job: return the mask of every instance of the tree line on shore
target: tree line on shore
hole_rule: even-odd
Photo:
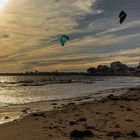
[[[134,67],[127,66],[127,65],[120,62],[121,61],[115,61],[117,62],[113,62],[109,65],[111,66],[105,65],[101,65],[97,66],[97,68],[92,67],[88,69],[87,70],[88,74],[91,75],[100,75],[98,76],[103,75],[109,75],[120,76],[121,74],[121,76],[125,75],[123,76],[127,75],[125,76],[130,75],[140,75],[140,62],[138,66]]]
[[[52,72],[49,72],[29,71],[21,73],[0,73],[0,76],[127,76],[131,75],[134,76],[136,75],[140,76],[140,62],[138,66],[134,67],[127,66],[127,65],[120,62],[121,61],[115,61],[117,62],[113,62],[109,65],[111,66],[105,65],[99,65],[95,68],[96,67],[91,67],[87,69],[87,72],[60,72],[56,71]]]

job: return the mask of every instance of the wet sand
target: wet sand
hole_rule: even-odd
[[[81,104],[70,103],[65,105],[61,108],[57,108],[52,111],[46,112],[37,113],[33,113],[21,119],[1,125],[0,128],[0,140],[71,140],[69,139],[77,140],[81,139],[98,140],[140,140],[140,88],[132,88],[127,90],[127,92],[122,95],[118,96],[110,95],[100,100],[91,101],[85,102]],[[112,91],[112,95],[116,91]],[[53,105],[56,106],[56,104]]]

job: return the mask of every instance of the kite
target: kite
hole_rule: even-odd
[[[65,35],[62,35],[60,39],[60,43],[63,47],[65,45],[66,41],[69,41],[69,36]]]
[[[120,24],[122,24],[125,20],[127,16],[127,14],[123,11],[121,11],[119,15],[120,20]]]

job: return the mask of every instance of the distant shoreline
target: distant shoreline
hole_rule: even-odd
[[[42,72],[35,70],[37,71],[16,72],[18,73],[14,72],[0,73],[0,76],[55,76],[53,77],[58,76],[140,76],[140,62],[138,66],[134,67],[127,66],[127,65],[122,63],[119,61],[115,61],[110,64],[110,66],[106,65],[98,65],[97,68],[93,67],[88,68],[86,72],[62,72],[55,70],[57,71],[47,72]]]
[[[0,76],[50,76],[54,77],[65,76],[88,76],[86,77],[90,76],[93,77],[100,76],[98,77],[103,76],[130,76],[131,77],[136,76],[140,76],[140,74],[132,74],[134,75],[130,74],[98,74],[94,75],[86,73],[60,73],[62,72],[56,74],[58,75],[53,74],[55,73],[37,73],[39,74],[33,73],[28,73],[30,74],[24,73],[0,73]]]

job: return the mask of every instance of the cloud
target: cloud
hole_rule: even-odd
[[[33,46],[38,46],[36,45],[41,44],[41,41],[46,39],[49,44],[53,40],[58,41],[58,37],[63,33],[68,34],[75,31],[77,29],[75,29],[79,24],[79,20],[83,18],[88,14],[90,13],[94,13],[94,8],[93,8],[96,3],[96,0],[68,0],[70,1],[64,0],[50,0],[52,1],[46,0],[34,0],[34,2],[31,0],[13,0],[15,1],[10,1],[9,4],[0,19],[0,29],[2,32],[6,32],[11,35],[11,37],[8,42],[4,41],[2,45],[7,45],[7,47],[10,42],[12,50],[14,47],[15,51],[22,49],[20,50],[29,49],[33,49]]]
[[[35,60],[31,61],[27,61],[23,63],[22,64],[22,68],[20,69],[24,69],[31,70],[29,69],[35,70],[39,68],[42,70],[48,69],[46,70],[50,71],[48,70],[54,70],[69,71],[74,71],[74,69],[80,70],[78,69],[80,69],[84,71],[86,68],[95,66],[95,67],[100,64],[105,64],[109,65],[111,62],[116,61],[121,61],[124,63],[130,64],[133,65],[135,64],[136,65],[140,59],[139,52],[140,54],[140,49],[138,48],[136,49],[132,49],[124,50],[116,51],[118,52],[103,54],[105,53],[100,53],[97,55],[89,54],[75,55],[75,56],[71,54],[71,55],[66,56],[66,55],[60,58],[52,58],[45,60],[46,59],[42,59],[38,61]]]
[[[107,34],[116,32],[126,30],[124,29],[129,29],[133,28],[140,27],[140,20],[135,20],[137,21],[132,21],[121,26],[107,30],[108,31],[101,32],[95,35],[97,36]]]
[[[1,32],[0,35],[0,39],[2,39],[9,38],[9,34],[4,32]]]
[[[0,15],[0,32],[1,30],[0,39],[1,43],[0,64],[0,71],[19,71],[34,70],[36,69],[44,71],[46,70],[49,71],[58,69],[67,71],[70,70],[82,70],[86,67],[92,66],[96,66],[99,64],[108,64],[112,61],[121,60],[128,63],[135,64],[139,59],[138,53],[139,51],[139,38],[140,36],[139,31],[140,21],[135,11],[135,9],[130,9],[136,18],[130,18],[130,13],[127,21],[122,25],[118,24],[118,20],[116,17],[118,11],[115,9],[119,9],[120,1],[115,1],[116,5],[112,5],[109,8],[109,3],[114,1],[108,0],[105,1],[101,0],[33,0],[10,0],[7,4]],[[67,34],[70,36],[70,40],[64,48],[59,45],[59,38],[62,34]],[[130,0],[126,3],[127,2],[123,2],[122,8],[124,6],[129,9],[131,4],[130,5]],[[136,48],[137,52],[135,50]]]

